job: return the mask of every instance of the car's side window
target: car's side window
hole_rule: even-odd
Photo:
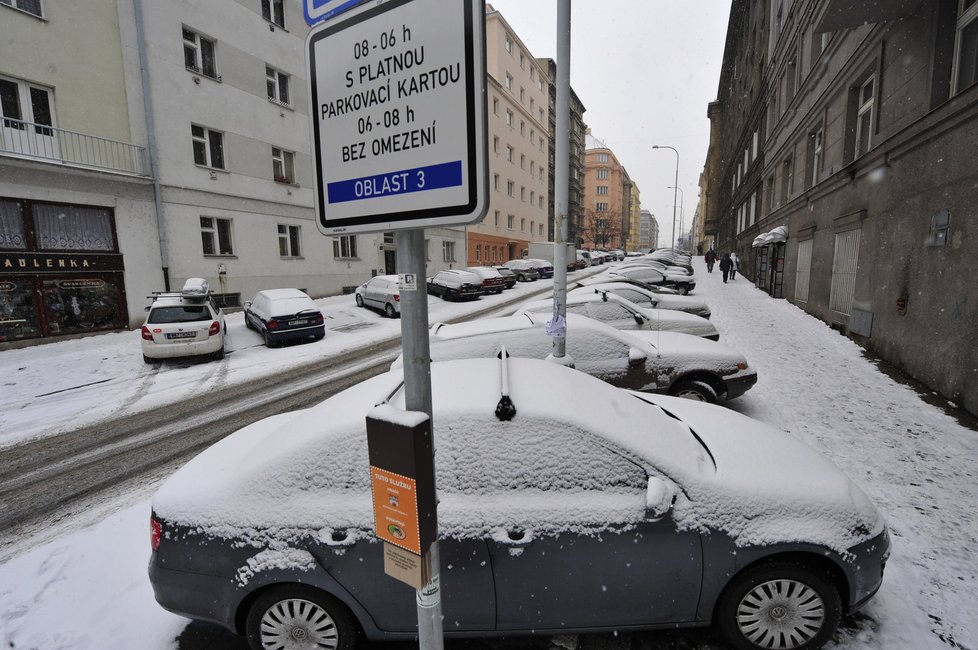
[[[568,353],[573,359],[577,368],[587,373],[597,373],[600,378],[606,379],[605,374],[610,371],[622,373],[628,370],[629,346],[617,339],[603,334],[597,334],[590,329],[568,328],[566,338],[566,348]]]
[[[620,304],[611,302],[596,302],[594,303],[589,303],[591,313],[591,317],[604,322],[615,320],[628,320],[633,318],[632,312]]]
[[[631,289],[625,289],[616,291],[618,295],[631,301],[637,304],[651,304],[652,300],[648,295]]]

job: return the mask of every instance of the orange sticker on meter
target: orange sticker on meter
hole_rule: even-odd
[[[421,556],[416,486],[414,479],[371,466],[371,477],[375,531],[376,536],[392,544]]]

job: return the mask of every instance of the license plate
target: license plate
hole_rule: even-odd
[[[301,320],[296,320],[288,321],[288,325],[293,326],[304,325],[309,323],[310,321],[306,319],[299,319]]]
[[[176,332],[174,333],[168,333],[165,335],[167,339],[179,339],[196,338],[196,332]]]

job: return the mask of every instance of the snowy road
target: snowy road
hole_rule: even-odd
[[[856,618],[846,621],[833,647],[851,650],[933,650],[953,648],[978,650],[978,560],[978,479],[978,437],[971,419],[935,405],[912,388],[890,378],[853,343],[785,301],[770,299],[740,278],[725,285],[698,261],[696,294],[711,304],[722,341],[742,351],[759,374],[758,385],[729,407],[776,426],[827,454],[864,487],[886,516],[893,536],[893,550],[881,591]],[[0,568],[0,647],[58,650],[191,649],[240,650],[241,641],[165,612],[155,604],[145,571],[148,554],[148,498],[170,468],[161,467],[159,472],[105,500],[85,504],[86,513],[36,530],[13,548]],[[581,646],[621,648],[716,647],[703,635],[624,634],[619,637],[581,638]],[[281,351],[256,349],[238,357],[238,372],[256,374],[280,363],[271,352],[306,353],[289,348]],[[546,647],[546,641],[511,644],[474,642],[451,647]],[[47,409],[61,417],[72,406],[48,400]],[[447,319],[445,314],[471,305],[448,305],[432,319]],[[365,329],[352,329],[342,337],[351,346]],[[103,411],[119,408],[119,402],[97,406]],[[48,433],[52,427],[34,426],[34,432]],[[354,311],[350,317],[370,318],[369,314]],[[12,358],[1,353],[0,364]],[[379,321],[377,327],[398,325]]]

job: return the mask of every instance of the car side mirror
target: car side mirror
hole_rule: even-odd
[[[672,486],[661,478],[654,476],[650,476],[648,480],[647,496],[646,501],[646,519],[655,521],[660,519],[666,515],[672,508],[675,501],[676,495]]]
[[[629,366],[634,367],[643,364],[647,358],[647,354],[639,348],[631,347],[629,351]]]
[[[245,308],[249,308],[252,306],[252,302],[250,301],[246,301],[243,306]]]
[[[636,313],[635,315],[634,313],[634,318],[635,322],[639,325],[643,325],[646,321],[646,319],[641,315]]]

